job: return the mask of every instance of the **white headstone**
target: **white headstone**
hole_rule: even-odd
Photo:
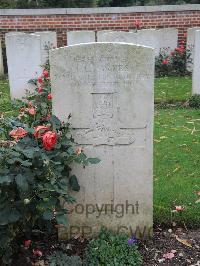
[[[29,91],[33,90],[33,85],[28,84],[28,80],[36,78],[41,74],[42,70],[41,66],[46,62],[47,56],[47,50],[45,49],[45,45],[51,43],[56,46],[56,34],[53,32],[43,32],[31,34],[26,34],[22,32],[12,32],[6,34],[6,49],[8,69],[9,80],[11,97],[12,99],[17,98],[21,98],[25,96],[27,90]]]
[[[135,45],[116,43],[92,43],[65,47],[50,51],[50,59],[53,100],[53,113],[62,120],[66,121],[69,114],[72,114],[73,135],[78,146],[83,147],[88,157],[97,157],[102,160],[97,166],[91,165],[84,169],[80,166],[74,165],[73,173],[77,175],[81,189],[79,193],[76,193],[77,202],[72,208],[68,218],[70,227],[60,233],[69,237],[75,227],[76,233],[84,233],[85,226],[88,230],[88,234],[94,234],[103,226],[119,232],[124,231],[133,235],[137,229],[147,235],[152,228],[153,220],[152,192],[153,140],[153,107],[154,59],[154,49]]]
[[[40,32],[36,32],[33,34],[39,35],[41,38],[41,47],[42,59],[42,63],[43,65],[47,62],[49,55],[48,56],[49,52],[48,51],[53,48],[56,48],[57,46],[57,36],[56,32],[46,31],[42,31]]]
[[[120,42],[133,44],[137,44],[138,40],[138,33],[128,32],[122,31],[118,31],[106,32],[106,31],[103,33],[101,33],[101,40],[99,40],[97,39],[98,42]]]
[[[160,48],[159,39],[159,35],[157,30],[153,29],[143,29],[138,31],[138,40],[137,44],[143,45],[154,48],[156,56],[160,55],[159,54]]]
[[[193,67],[194,54],[195,46],[195,32],[198,30],[200,30],[200,27],[194,27],[192,28],[188,28],[187,33],[187,50],[188,48],[191,52],[191,58],[192,62],[187,64],[187,67],[188,71],[192,71]]]
[[[41,72],[41,51],[40,47],[41,43],[41,40],[39,35],[19,33],[17,34],[11,33],[13,34],[6,34],[6,51],[7,55],[8,71],[10,88],[11,98],[21,98],[26,95],[26,90],[32,90],[31,86],[27,82],[31,79],[36,78]]]
[[[67,33],[67,44],[70,45],[85,43],[88,43],[95,42],[95,32],[93,31],[70,31],[68,32]]]
[[[159,45],[160,49],[167,48],[169,53],[177,47],[178,43],[178,30],[175,28],[163,28],[158,30],[159,38]]]
[[[4,71],[3,60],[3,55],[2,46],[2,42],[0,38],[0,76],[4,75]]]
[[[195,47],[194,54],[193,71],[192,80],[192,94],[200,94],[200,30],[196,30],[194,36],[194,43]]]
[[[100,38],[98,39],[97,37],[98,42],[121,42],[126,43],[137,44],[146,46],[151,47],[155,49],[155,54],[158,55],[159,55],[159,38],[158,31],[157,31],[153,29],[143,29],[145,30],[140,30],[136,32],[132,31],[128,32],[120,31],[113,31],[111,32],[105,31],[100,34]]]
[[[115,32],[112,30],[100,30],[102,31],[97,31],[97,42],[104,42],[104,34],[111,32]]]

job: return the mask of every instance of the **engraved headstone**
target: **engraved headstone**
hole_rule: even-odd
[[[194,27],[192,28],[188,28],[187,33],[187,49],[189,49],[191,53],[191,58],[192,62],[187,63],[187,69],[188,71],[192,71],[193,69],[194,52],[195,48],[195,32],[198,30],[200,30],[200,27]]]
[[[196,30],[194,36],[195,34],[194,40],[194,44],[195,48],[194,53],[193,72],[192,77],[192,94],[200,94],[200,30]]]
[[[68,32],[67,33],[67,44],[70,45],[85,43],[88,43],[95,42],[95,32],[93,31],[70,31]]]
[[[98,232],[102,226],[121,232],[133,234],[139,230],[146,235],[151,234],[153,219],[152,194],[153,138],[153,94],[154,72],[154,49],[145,47],[121,43],[93,43],[65,47],[50,51],[50,60],[53,100],[53,113],[65,122],[70,112],[72,116],[71,122],[73,129],[73,135],[78,147],[83,147],[88,157],[97,157],[101,159],[100,164],[87,166],[85,170],[80,166],[74,165],[73,171],[78,178],[81,189],[75,196],[77,202],[70,208],[69,221],[69,227],[60,231],[60,237],[70,237],[72,232],[76,233],[94,234]]]
[[[2,42],[0,38],[0,76],[4,75],[4,71],[3,60],[3,55],[2,46]]]
[[[9,80],[11,97],[12,99],[16,98],[20,98],[24,97],[27,91],[33,91],[33,85],[27,83],[31,79],[37,78],[42,72],[42,65],[44,65],[48,57],[47,46],[56,46],[56,33],[52,32],[39,32],[32,34],[28,34],[21,32],[12,32],[6,34],[6,49],[8,69]]]

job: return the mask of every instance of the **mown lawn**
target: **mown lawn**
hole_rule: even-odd
[[[165,77],[163,78],[156,78],[155,81],[155,103],[159,103],[166,102],[170,103],[181,102],[186,101],[190,96],[191,95],[192,81],[191,77]]]
[[[189,227],[198,227],[200,224],[200,203],[195,203],[199,198],[196,192],[200,191],[200,110],[188,109],[157,109],[155,112],[154,149],[154,220],[157,224],[161,223],[168,224],[172,221],[184,223]],[[190,95],[191,91],[191,78],[185,77],[183,78],[160,78],[155,80],[155,102],[175,102],[186,101]],[[7,116],[14,112],[10,102],[8,84],[5,79],[0,82],[0,112],[6,113]],[[178,213],[171,212],[175,205],[181,205],[185,207],[185,211]]]

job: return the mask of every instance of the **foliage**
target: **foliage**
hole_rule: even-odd
[[[76,201],[71,195],[71,190],[78,191],[80,188],[76,176],[72,174],[70,165],[74,162],[86,166],[90,163],[94,164],[100,161],[96,158],[87,158],[80,146],[76,151],[74,140],[71,135],[69,117],[65,123],[60,121],[57,117],[51,114],[51,108],[52,96],[50,92],[51,88],[48,65],[44,68],[43,75],[36,81],[32,81],[36,86],[35,93],[29,96],[22,102],[18,103],[19,109],[19,113],[17,117],[6,118],[2,115],[0,123],[1,124],[0,135],[2,140],[0,144],[0,212],[0,257],[3,256],[5,262],[9,262],[8,258],[12,253],[12,248],[16,244],[14,240],[21,235],[30,235],[32,230],[36,228],[41,229],[45,228],[49,230],[58,225],[67,225],[66,210],[62,204],[63,200],[69,203]]]
[[[198,94],[194,94],[196,95],[191,96],[189,100],[189,105],[191,108],[200,109],[200,95]]]
[[[49,266],[64,266],[68,265],[73,266],[80,266],[82,265],[82,261],[81,261],[80,257],[76,256],[69,256],[65,253],[61,251],[55,251],[54,253],[49,256],[48,255]]]
[[[109,266],[126,265],[133,265],[137,266],[142,265],[142,259],[137,248],[137,244],[130,245],[128,241],[129,241],[127,236],[123,234],[116,234],[106,230],[107,229],[102,229],[97,238],[90,241],[87,248],[86,255],[86,260],[85,265],[90,266],[103,265],[101,266],[111,265]]]
[[[199,0],[0,0],[0,8],[31,8],[52,7],[63,7],[67,8],[76,7],[85,7],[106,6],[129,6],[142,5],[140,6],[149,5],[163,5],[167,4],[167,5],[191,3],[191,4],[198,3],[199,3]]]
[[[171,52],[169,54],[169,50],[170,49],[166,48],[161,49],[159,56],[156,59],[156,76],[183,76],[188,75],[190,74],[187,69],[187,64],[191,64],[191,53],[190,49],[186,49],[185,45],[186,45],[184,41],[182,41],[180,45]]]

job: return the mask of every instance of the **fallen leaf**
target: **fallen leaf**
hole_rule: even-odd
[[[196,203],[200,203],[200,197],[195,203],[198,204]]]
[[[184,239],[180,239],[180,238],[176,236],[176,240],[186,246],[192,248],[192,246],[188,241]]]

